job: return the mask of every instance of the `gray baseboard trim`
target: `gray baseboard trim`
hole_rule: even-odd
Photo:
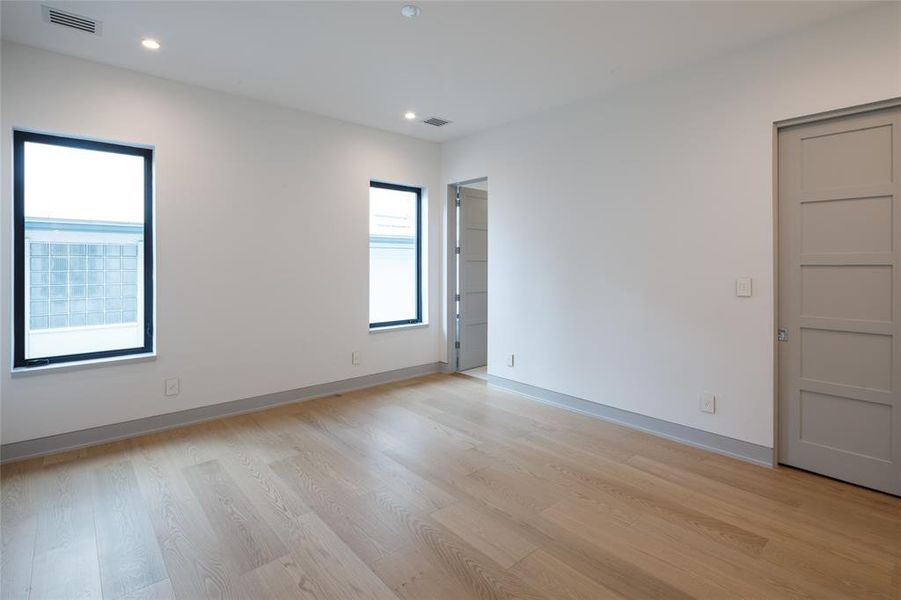
[[[7,444],[0,445],[0,462],[5,463],[130,438],[136,436],[230,416],[253,412],[280,405],[298,402],[404,380],[444,371],[445,363],[436,362],[415,366],[258,396],[106,425]]]
[[[594,402],[573,396],[489,374],[488,382],[492,385],[521,394],[541,402],[629,427],[682,443],[732,457],[768,467],[774,467],[774,449],[767,447],[636,413]]]

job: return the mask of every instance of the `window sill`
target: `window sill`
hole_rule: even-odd
[[[151,361],[156,359],[156,352],[150,352],[148,353],[134,354],[97,359],[85,360],[31,367],[16,367],[12,369],[12,377],[18,377],[41,374],[56,373],[109,366],[122,363],[143,362]]]
[[[425,328],[430,325],[427,323],[413,323],[411,324],[404,324],[373,328],[368,329],[370,334],[374,334],[410,329]]]

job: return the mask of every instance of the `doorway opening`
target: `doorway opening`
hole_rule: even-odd
[[[486,178],[449,185],[449,218],[448,237],[452,242],[451,263],[449,271],[452,293],[449,303],[449,330],[453,341],[449,355],[449,361],[455,371],[487,380],[488,354],[488,183]]]

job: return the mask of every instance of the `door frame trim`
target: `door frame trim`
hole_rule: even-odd
[[[779,353],[780,349],[776,334],[780,325],[779,286],[780,279],[779,266],[780,251],[779,244],[779,143],[778,136],[781,129],[800,125],[823,122],[832,119],[868,113],[901,106],[901,96],[882,100],[775,121],[772,126],[773,159],[772,166],[773,174],[772,183],[773,205],[773,291],[774,321],[772,326],[771,337],[773,345],[773,399],[773,440],[772,467],[778,466],[780,458],[780,413],[781,399],[779,393]]]
[[[459,372],[459,363],[457,351],[455,344],[458,340],[458,332],[456,327],[455,296],[458,291],[456,278],[458,263],[455,251],[458,226],[457,214],[455,201],[457,188],[472,184],[488,181],[487,175],[477,178],[448,183],[446,190],[446,211],[445,218],[446,224],[445,231],[447,260],[446,265],[446,284],[445,313],[447,337],[447,372]]]
[[[901,106],[901,96],[872,102],[836,109],[775,121],[773,125],[777,128],[788,127],[842,117],[849,116]]]

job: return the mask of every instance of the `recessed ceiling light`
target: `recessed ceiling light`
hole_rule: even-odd
[[[401,14],[405,17],[410,18],[414,18],[420,15],[421,11],[420,7],[410,4],[405,4],[401,9]]]
[[[142,46],[148,49],[157,50],[161,47],[159,42],[153,39],[147,38],[142,40]]]
[[[416,115],[413,111],[409,111],[404,114],[404,118],[408,120],[412,120],[416,119]]]

